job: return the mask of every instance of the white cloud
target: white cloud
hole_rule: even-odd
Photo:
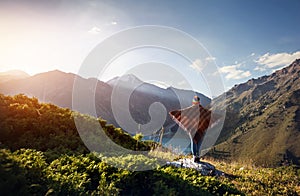
[[[209,56],[210,57],[206,57],[205,60],[196,59],[193,63],[188,66],[193,69],[197,72],[199,73],[202,72],[202,71],[205,67],[207,65],[213,61],[217,60],[216,59],[215,57]]]
[[[188,66],[190,67],[196,71],[196,72],[200,73],[203,69],[205,65],[204,65],[200,59],[196,59],[193,63]]]
[[[119,24],[115,21],[112,21],[111,23],[112,25],[116,25]]]
[[[226,66],[219,68],[219,71],[222,73],[226,74],[225,78],[228,79],[239,79],[246,78],[250,76],[251,76],[251,75],[250,71],[246,71],[237,69],[238,68],[242,65],[240,64],[242,63],[238,64]]]
[[[99,34],[101,31],[101,29],[95,26],[88,31],[88,32],[92,34]]]
[[[292,63],[295,59],[300,58],[300,51],[296,51],[298,52],[290,53],[281,53],[273,54],[267,53],[261,56],[256,60],[254,61],[257,63],[264,66],[266,68],[276,68],[282,66],[286,66]]]
[[[265,67],[257,66],[253,69],[257,71],[261,71],[261,72],[266,70],[266,68]]]
[[[207,56],[205,60],[208,61],[215,61],[217,59],[215,57],[211,56],[208,57]]]
[[[256,55],[254,54],[256,53],[251,53],[250,57],[251,55],[251,57]]]

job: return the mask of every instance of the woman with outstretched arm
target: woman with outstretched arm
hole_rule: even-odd
[[[194,96],[192,103],[192,106],[182,109],[169,112],[170,115],[175,122],[182,128],[187,132],[190,137],[191,141],[191,149],[193,157],[194,162],[200,162],[200,149],[206,130],[208,129],[211,118],[211,111],[207,109],[204,108],[200,103],[200,99],[198,96]]]

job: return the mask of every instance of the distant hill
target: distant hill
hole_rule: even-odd
[[[219,107],[227,106],[227,113],[222,133],[219,139],[220,144],[216,146],[211,155],[215,157],[248,162],[250,161],[260,165],[279,165],[284,160],[299,164],[300,160],[300,66],[300,60],[298,59],[288,66],[270,75],[261,77],[256,79],[252,79],[244,83],[235,86],[226,93],[226,101],[219,103]]]
[[[42,102],[49,102],[61,107],[72,108],[72,93],[74,81],[75,78],[86,87],[87,91],[94,91],[88,87],[96,82],[97,84],[95,94],[95,106],[97,115],[118,127],[118,125],[112,113],[111,104],[111,97],[114,84],[119,78],[112,80],[107,83],[102,82],[94,78],[86,79],[71,73],[67,73],[56,70],[38,74],[30,77],[8,81],[0,84],[0,93],[8,95],[14,95],[22,93],[28,96],[33,96],[37,98]],[[137,82],[142,83],[142,85],[135,89],[130,98],[130,112],[136,122],[143,124],[151,120],[148,111],[150,105],[155,102],[161,102],[166,108],[169,111],[190,105],[193,97],[195,93],[193,91],[183,90],[173,88],[163,89],[151,84],[145,83],[143,82],[133,75],[127,75],[121,78],[125,88],[120,88],[121,93],[124,93],[129,90]],[[202,94],[197,93],[201,98],[203,104],[206,105],[210,103],[210,99]],[[165,124],[166,126],[173,122],[168,116]],[[178,96],[183,97],[180,106]],[[133,130],[125,130],[131,132]]]
[[[0,73],[0,83],[8,82],[9,81],[19,79],[23,79],[31,76],[26,73],[22,71],[18,70],[9,70],[11,71],[1,72]]]

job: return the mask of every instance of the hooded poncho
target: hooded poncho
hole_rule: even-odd
[[[173,120],[192,137],[195,143],[197,143],[201,140],[203,139],[205,133],[209,126],[211,116],[211,112],[200,105],[194,105],[187,108],[176,110],[169,112],[170,115]]]

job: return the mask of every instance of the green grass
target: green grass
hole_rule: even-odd
[[[248,195],[300,195],[300,168],[293,166],[285,166],[274,168],[268,168],[253,166],[252,164],[228,163],[216,161],[209,161],[216,166],[216,168],[222,171],[226,171],[231,177],[220,179],[220,181],[234,184],[234,188],[235,187],[242,192]]]

